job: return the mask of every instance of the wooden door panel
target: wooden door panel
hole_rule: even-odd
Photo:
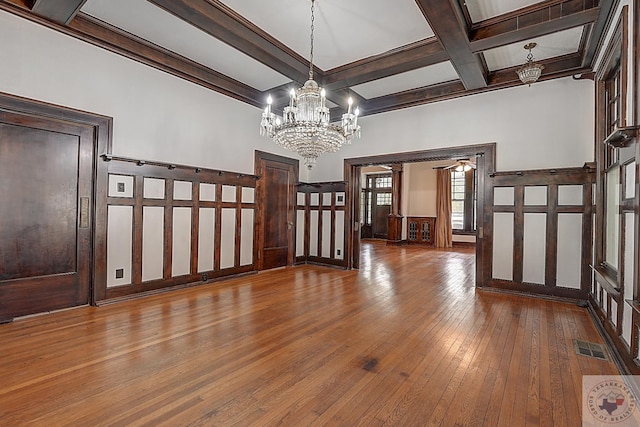
[[[286,266],[293,263],[295,255],[294,238],[294,202],[296,193],[297,171],[297,161],[268,153],[256,151],[256,173],[260,178],[257,183],[257,189],[260,218],[259,224],[256,226],[258,267],[261,270]]]
[[[76,272],[76,233],[79,136],[70,135],[19,126],[0,124],[0,174],[2,181],[0,188],[0,199],[7,202],[0,204],[0,240],[0,280],[4,280]],[[50,159],[66,159],[65,162],[51,162]]]
[[[287,213],[290,204],[289,195],[289,184],[290,176],[289,171],[268,163],[265,166],[264,176],[268,186],[265,193],[265,201],[264,205],[265,213],[265,233],[264,246],[265,250],[273,248],[286,248],[288,245],[288,223],[289,221]]]
[[[45,118],[0,111],[0,215],[0,316],[0,320],[88,303],[91,280],[91,249],[90,204],[93,189],[93,131],[91,127]],[[79,214],[81,204],[84,216],[81,221]]]

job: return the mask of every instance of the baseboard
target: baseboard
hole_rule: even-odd
[[[605,343],[614,363],[619,371],[622,375],[633,375],[627,366],[612,339],[606,331],[602,324],[602,320],[598,315],[597,311],[590,297],[588,301],[588,311],[595,327]]]
[[[162,288],[152,289],[145,291],[133,293],[97,301],[96,301],[95,305],[99,307],[115,303],[136,299],[144,297],[179,290],[221,282],[241,277],[258,274],[258,270],[251,270],[253,271],[235,274],[233,275],[223,276],[212,278],[206,281],[199,281],[186,283]]]

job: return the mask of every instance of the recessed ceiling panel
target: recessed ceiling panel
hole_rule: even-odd
[[[315,0],[314,64],[323,70],[327,70],[399,47],[434,35],[414,0],[393,1],[385,0]],[[268,1],[222,0],[223,3],[284,44],[306,59],[310,57],[311,0],[274,0]]]
[[[406,72],[370,82],[351,87],[358,93],[368,99],[422,87],[453,80],[457,80],[459,78],[455,70],[450,61],[446,61],[441,63]]]
[[[523,48],[528,42],[534,42],[538,44],[532,51],[535,60],[541,60],[563,55],[577,52],[579,48],[583,27],[578,27],[525,41],[520,43],[508,45],[490,50],[484,52],[485,60],[490,71],[521,65],[525,63],[528,51]]]
[[[473,23],[481,21],[500,15],[533,5],[541,2],[538,0],[465,0],[464,2],[467,7]]]
[[[192,60],[259,90],[264,90],[289,82],[288,78],[211,36],[144,0],[88,0],[81,10],[85,13]]]

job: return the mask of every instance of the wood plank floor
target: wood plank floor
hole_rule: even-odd
[[[267,425],[418,426],[580,426],[582,375],[618,374],[613,363],[575,355],[572,338],[603,343],[585,310],[569,304],[474,289],[474,256],[470,249],[443,250],[364,244],[361,271],[344,271],[313,266],[299,266],[95,308],[87,307],[20,320],[0,326],[0,425],[72,425],[76,426],[121,425],[263,426]]]

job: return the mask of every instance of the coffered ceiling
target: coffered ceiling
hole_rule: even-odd
[[[525,43],[538,43],[532,54],[545,66],[541,80],[570,76],[587,76],[591,71],[595,52],[616,0],[330,0],[316,0],[314,28],[314,78],[327,89],[334,118],[341,115],[348,96],[355,97],[363,114],[368,115],[521,84],[515,71],[526,59]],[[299,86],[308,78],[310,41],[311,0],[0,0],[0,8],[52,27],[71,35],[258,107],[265,106],[267,94],[274,96],[276,105],[287,103],[290,88]]]

